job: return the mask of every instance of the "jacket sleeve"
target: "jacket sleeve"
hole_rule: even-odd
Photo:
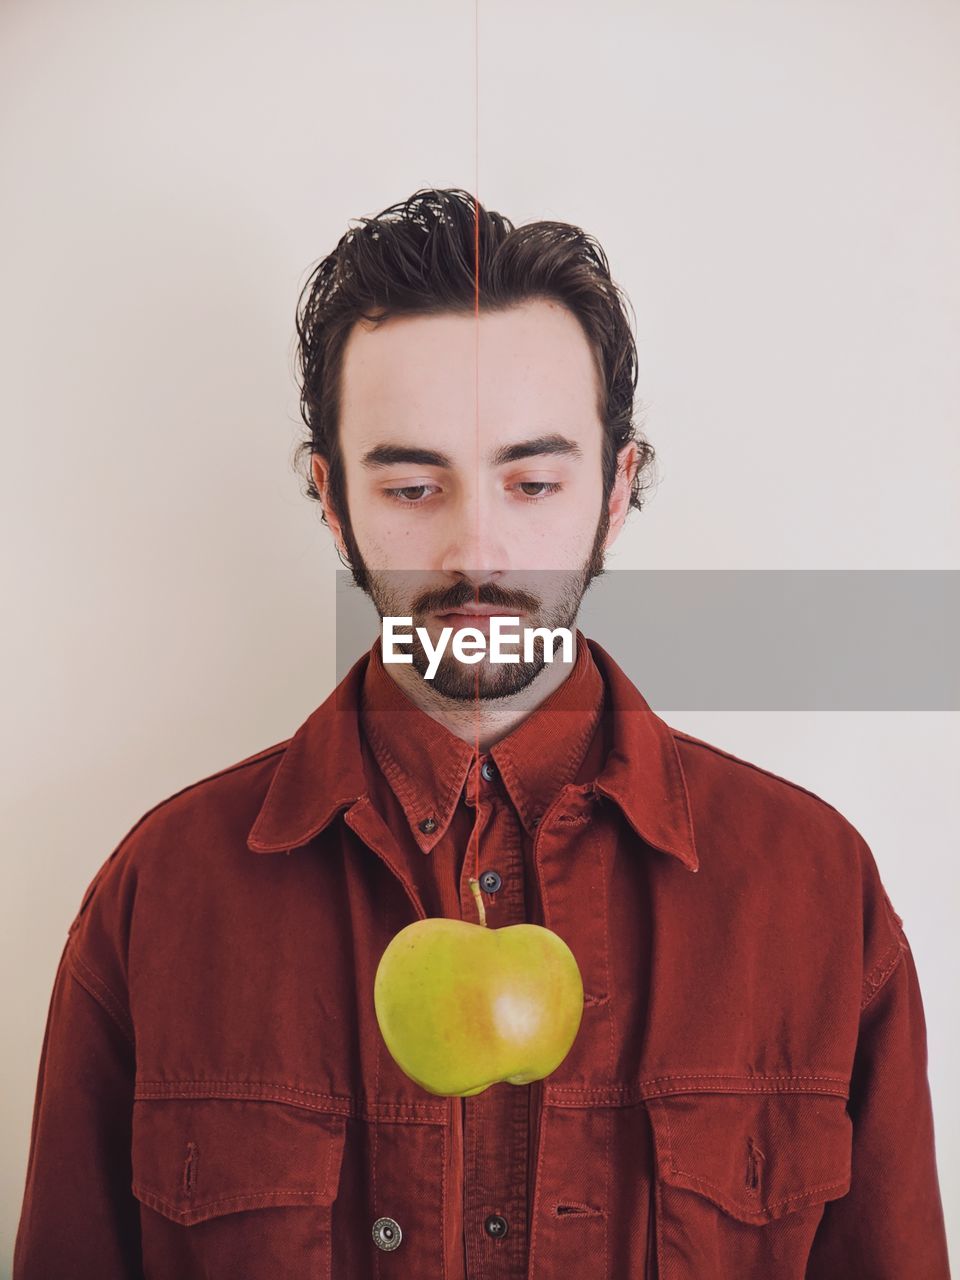
[[[73,935],[64,946],[54,983],[39,1066],[24,1197],[14,1255],[13,1280],[48,1280],[66,1276],[74,1280],[143,1280],[139,1231],[139,1206],[131,1191],[131,1127],[135,1066],[132,1030],[121,1003],[78,953]]]
[[[916,966],[900,920],[883,894],[895,940],[889,958],[866,975],[849,1102],[853,1133],[851,1188],[846,1196],[828,1203],[810,1255],[806,1280],[905,1280],[949,1280],[950,1272],[936,1162],[932,1107],[927,1075],[926,1027]]]

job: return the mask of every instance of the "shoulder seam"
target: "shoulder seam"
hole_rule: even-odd
[[[908,945],[902,926],[902,920],[895,911],[885,889],[880,885],[889,924],[894,937],[892,945],[870,972],[865,975],[862,983],[860,1010],[861,1014],[868,1008],[895,971]],[[711,752],[716,755],[751,769],[810,797],[839,817],[855,834],[860,845],[869,849],[862,836],[841,811],[821,796],[797,783],[712,744],[671,727],[671,731],[675,738]]]
[[[88,886],[80,906],[68,929],[68,937],[75,931],[100,882],[108,867],[126,848],[129,842],[142,825],[153,815],[181,796],[202,785],[284,752],[292,739],[287,738],[252,755],[194,781],[158,801],[141,815],[126,832],[103,863]]]
[[[188,784],[160,800],[146,811],[142,815],[122,839],[111,856],[115,856],[148,817],[182,795],[204,784],[259,762],[285,750],[291,740],[288,738],[249,757],[198,779]]]
[[[69,948],[66,954],[67,967],[71,976],[95,1001],[104,1011],[121,1031],[126,1041],[135,1049],[135,1039],[133,1025],[118,999],[109,988],[79,955],[75,948]]]
[[[288,738],[239,761],[193,781],[159,801],[144,813],[127,835],[131,835],[144,820],[159,809],[186,793],[206,783],[235,772],[269,758],[271,755],[283,753],[292,739]]]
[[[751,761],[746,760],[713,744],[697,738],[671,727],[671,731],[675,738],[680,739],[750,769],[785,785],[814,799],[840,817],[848,821],[836,807],[821,796],[798,783],[775,773]]]

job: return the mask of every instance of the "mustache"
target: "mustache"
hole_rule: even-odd
[[[525,592],[508,593],[494,584],[485,584],[474,588],[465,582],[444,591],[427,592],[416,601],[415,611],[419,613],[453,612],[465,604],[477,604],[490,607],[503,608],[508,617],[511,611],[533,613],[540,607],[540,600]]]

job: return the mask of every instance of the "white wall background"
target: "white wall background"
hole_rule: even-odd
[[[298,426],[292,311],[307,272],[358,215],[370,215],[424,185],[462,185],[517,222],[545,216],[577,222],[599,237],[635,307],[647,430],[661,456],[659,491],[618,542],[611,568],[960,568],[958,413],[960,9],[945,0],[648,0],[644,3],[479,0],[479,45],[471,0],[375,0],[362,6],[267,1],[7,0],[0,10],[0,381],[4,628],[2,663],[5,1030],[0,1265],[8,1268],[21,1198],[36,1074],[51,984],[68,925],[94,872],[144,810],[184,785],[291,734],[333,686],[333,550],[290,465]],[[912,942],[925,997],[941,1181],[955,1258],[960,1256],[956,985],[958,714],[679,714],[666,719],[816,791],[847,814],[868,841]],[[479,61],[479,147],[475,147],[475,51]]]

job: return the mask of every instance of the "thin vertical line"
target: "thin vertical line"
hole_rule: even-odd
[[[474,0],[474,209],[475,216],[474,235],[474,303],[475,325],[475,438],[476,450],[475,477],[478,487],[475,548],[479,546],[480,530],[480,432],[479,405],[479,120],[479,0]],[[479,769],[480,739],[480,663],[476,663],[475,677],[475,754],[474,758],[476,807],[474,828],[475,838],[475,855],[474,878],[479,882],[479,830],[480,796]],[[475,605],[479,607],[479,584],[475,582]]]

